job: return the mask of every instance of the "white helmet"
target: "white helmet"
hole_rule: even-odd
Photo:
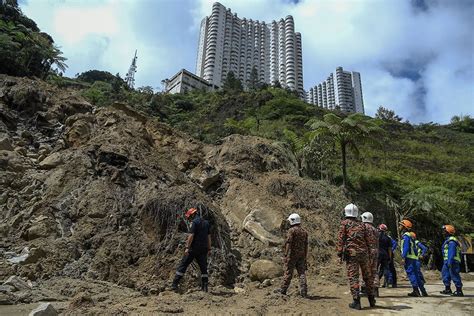
[[[373,223],[373,214],[369,212],[366,212],[361,215],[362,222],[367,223]]]
[[[294,213],[290,215],[287,220],[289,221],[291,226],[298,224],[301,224],[301,218],[298,214]]]
[[[348,204],[344,209],[346,218],[347,217],[357,217],[358,215],[358,207],[355,205],[351,203],[352,204]]]

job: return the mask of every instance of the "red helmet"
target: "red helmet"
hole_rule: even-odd
[[[386,225],[382,223],[383,224],[381,224],[378,226],[379,230],[383,231],[387,231],[388,229]]]
[[[185,214],[186,219],[190,219],[188,218],[190,217],[194,214],[197,213],[197,209],[195,208],[190,208]]]

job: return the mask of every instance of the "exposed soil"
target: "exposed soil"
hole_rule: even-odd
[[[383,315],[447,315],[471,315],[474,311],[474,281],[464,281],[464,289],[465,297],[461,298],[442,295],[438,293],[443,287],[440,281],[429,280],[427,286],[430,297],[424,298],[410,298],[405,295],[411,290],[406,282],[402,282],[400,287],[396,289],[381,289],[376,308],[369,308],[367,300],[362,298],[363,312],[350,310],[347,306],[351,301],[347,285],[338,285],[310,275],[309,282],[309,298],[303,299],[297,293],[297,289],[292,287],[287,297],[272,293],[276,286],[260,288],[258,282],[246,284],[239,290],[231,289],[219,286],[213,288],[206,294],[201,292],[195,287],[190,289],[184,295],[166,291],[158,295],[145,296],[125,288],[93,282],[87,283],[75,280],[58,280],[56,285],[65,287],[68,282],[78,283],[84,289],[73,298],[63,301],[52,301],[53,306],[61,313],[75,315],[107,315],[136,314],[145,315],[158,314],[162,315],[173,314],[201,315],[206,314],[226,314],[269,315],[274,314],[297,315],[356,315],[360,314]],[[39,304],[18,304],[20,305],[0,306],[0,315],[25,315]]]

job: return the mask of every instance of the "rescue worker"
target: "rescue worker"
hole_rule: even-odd
[[[454,226],[450,225],[443,225],[443,231],[446,236],[446,239],[443,244],[442,247],[443,258],[442,279],[446,289],[440,292],[442,294],[452,294],[452,296],[464,296],[462,289],[462,283],[460,275],[461,261],[461,246],[459,242],[455,236],[455,230]],[[456,292],[452,293],[450,285],[452,280],[456,288]]]
[[[388,283],[392,285],[392,288],[397,288],[397,272],[395,268],[394,257],[395,252],[398,247],[398,244],[397,239],[393,238],[394,237],[389,236],[391,240],[392,246],[392,257],[389,263],[389,279]]]
[[[411,235],[411,231],[413,226],[411,221],[405,219],[400,222],[400,230],[403,232],[401,246],[401,254],[404,261],[404,267],[413,289],[413,291],[407,295],[409,296],[416,297],[424,296],[428,296],[428,295],[420,278],[417,261],[418,261],[418,254],[415,243]]]
[[[373,281],[373,292],[372,294],[376,297],[378,297],[379,280],[377,268],[378,266],[379,242],[379,232],[373,224],[373,214],[369,212],[366,212],[361,215],[362,222],[365,226],[368,232],[368,237],[369,259],[369,265]],[[362,287],[365,288],[365,282]],[[368,294],[370,292],[365,292]]]
[[[300,282],[300,295],[303,297],[307,297],[307,284],[305,272],[306,268],[308,248],[308,233],[301,226],[301,218],[298,214],[294,213],[287,217],[291,227],[288,231],[284,252],[284,262],[285,264],[284,269],[285,273],[281,287],[274,292],[286,295],[288,289],[290,285],[294,270],[296,267]]]
[[[425,256],[426,256],[428,249],[424,244],[417,239],[417,236],[415,232],[411,232],[412,238],[414,239],[418,256],[418,260],[417,262],[419,273],[420,279],[424,285],[426,282],[423,275],[423,273],[421,268],[422,266],[422,261]]]
[[[379,238],[379,245],[378,268],[378,272],[379,282],[383,275],[384,278],[384,282],[382,287],[388,287],[389,278],[390,278],[389,264],[392,259],[393,255],[392,250],[392,244],[391,239],[386,233],[388,229],[386,225],[382,223],[378,227],[380,233]]]
[[[341,260],[346,262],[347,273],[350,285],[350,290],[353,300],[349,307],[357,310],[361,310],[359,278],[359,268],[361,269],[364,282],[365,282],[370,306],[374,308],[376,301],[373,293],[373,281],[369,265],[369,232],[363,224],[357,220],[358,212],[357,206],[351,203],[345,207],[344,211],[345,215],[345,219],[341,223],[340,229],[338,234],[337,249],[337,253]]]
[[[176,274],[172,284],[172,290],[177,291],[178,289],[178,285],[185,273],[189,265],[195,260],[196,260],[199,266],[201,274],[201,291],[208,292],[208,286],[207,258],[211,250],[211,243],[210,226],[208,221],[203,219],[200,217],[196,208],[190,208],[185,214],[185,218],[191,222],[190,234],[188,236],[186,243],[185,253],[176,271]]]

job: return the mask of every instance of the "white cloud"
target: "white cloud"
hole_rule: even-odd
[[[424,0],[428,5],[428,10],[415,9],[409,0],[400,1],[386,0],[303,0],[296,4],[285,0],[221,0],[220,2],[242,17],[266,21],[277,20],[290,14],[294,17],[296,30],[302,33],[303,45],[304,80],[306,89],[326,78],[328,74],[338,66],[361,72],[366,113],[373,114],[379,105],[390,107],[403,117],[415,122],[430,121],[447,122],[452,115],[463,113],[472,115],[474,111],[473,81],[474,25],[474,4],[468,0]],[[200,20],[210,14],[213,0],[141,0],[133,1],[117,0],[87,1],[61,0],[39,1],[31,1],[22,7],[25,13],[36,21],[41,29],[51,34],[66,56],[70,67],[68,75],[96,68],[124,74],[128,69],[134,50],[138,49],[138,71],[136,75],[137,85],[159,86],[161,79],[171,76],[182,67],[194,71]],[[413,79],[406,78],[406,73],[412,73]]]
[[[91,7],[76,6],[70,7],[61,7],[55,12],[53,26],[54,24],[54,30],[66,44],[72,45],[77,44],[83,40],[88,36],[93,34],[109,36],[113,36],[122,31],[118,19],[117,9],[112,3]]]
[[[281,18],[290,13],[294,17],[296,31],[302,32],[303,42],[304,81],[306,89],[326,78],[328,74],[338,66],[361,72],[365,105],[367,114],[374,114],[379,105],[387,106],[411,121],[447,121],[451,116],[462,112],[466,114],[474,112],[473,82],[474,24],[472,19],[474,7],[466,1],[433,1],[428,4],[430,8],[426,11],[414,8],[410,1],[372,0],[359,1],[351,0],[303,0],[296,5],[288,2],[236,0],[221,0],[222,4],[230,8],[240,16],[260,19],[267,21]],[[210,13],[212,1],[201,0],[199,15],[203,16]],[[402,75],[410,71],[416,76],[410,79]]]

